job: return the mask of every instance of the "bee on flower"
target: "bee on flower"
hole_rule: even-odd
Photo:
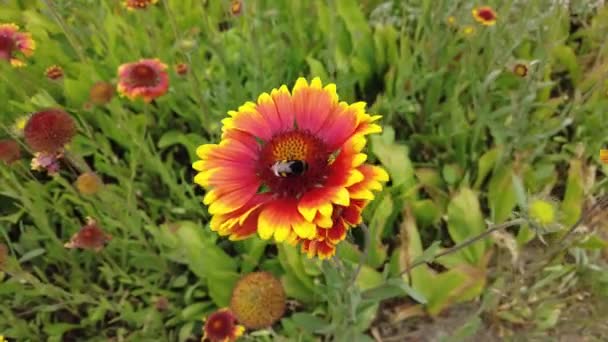
[[[339,100],[335,84],[323,86],[319,78],[314,78],[310,84],[303,78],[299,78],[290,92],[285,85],[259,96],[256,102],[247,102],[235,111],[228,111],[229,117],[223,120],[221,143],[201,145],[196,152],[200,159],[192,165],[198,172],[193,181],[208,190],[203,200],[212,216],[210,226],[212,230],[233,240],[244,239],[257,233],[261,238],[297,245],[310,257],[329,258],[335,254],[336,247],[346,236],[348,230],[362,222],[361,212],[374,197],[373,191],[381,191],[383,182],[389,181],[385,169],[365,163],[367,156],[363,151],[367,135],[380,132],[382,128],[375,123],[381,117],[366,113],[364,102],[350,104]]]
[[[35,48],[35,43],[30,33],[20,31],[18,26],[12,23],[0,24],[0,58],[9,62],[14,67],[21,67],[25,65],[25,63],[19,54],[25,57],[29,57],[33,55]]]

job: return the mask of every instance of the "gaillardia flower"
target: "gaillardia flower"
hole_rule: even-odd
[[[495,12],[491,7],[487,6],[482,6],[473,9],[472,14],[476,21],[486,26],[490,26],[495,25],[497,18],[497,16]]]
[[[207,317],[203,327],[203,337],[202,341],[219,342],[232,342],[237,340],[244,333],[245,329],[244,327],[236,323],[236,318],[229,309],[220,309]]]
[[[513,67],[512,72],[516,75],[523,78],[524,77],[526,77],[528,73],[528,67],[526,64],[522,63],[516,63]]]
[[[19,52],[26,57],[30,57],[33,53],[35,48],[35,43],[31,37],[31,33],[20,32],[17,25],[10,23],[3,24],[0,24],[0,58],[10,62],[12,66],[17,67],[23,66],[25,64],[22,60],[14,55]]]
[[[76,132],[76,127],[74,119],[67,113],[60,109],[48,109],[36,113],[31,116],[24,129],[24,134],[25,140],[32,150],[36,152],[45,152],[52,153],[62,150],[65,145],[70,142]]]
[[[86,225],[81,228],[78,232],[71,237],[70,241],[64,244],[64,247],[69,249],[78,248],[97,252],[101,251],[112,238],[109,234],[105,233],[98,225],[96,221],[89,217],[87,217]]]
[[[600,152],[600,161],[605,164],[608,164],[608,149],[601,149]]]
[[[230,308],[236,317],[238,321],[246,327],[252,329],[257,329],[269,327],[282,317],[285,311],[286,301],[285,293],[281,281],[269,272],[254,272],[246,275],[238,281],[233,290],[230,304]]]
[[[117,86],[117,90],[121,95],[133,100],[137,98],[142,98],[145,102],[150,102],[156,98],[163,95],[167,92],[169,85],[169,78],[166,69],[168,67],[157,59],[142,59],[137,62],[129,63],[121,65],[118,70],[119,82]]]
[[[81,194],[86,195],[93,195],[100,191],[103,185],[103,183],[101,179],[96,173],[92,172],[85,172],[78,176],[77,181],[76,179],[75,185],[77,189]]]
[[[263,239],[274,238],[276,242],[301,243],[302,248],[309,256],[330,257],[335,253],[335,246],[345,238],[347,230],[361,222],[361,211],[374,196],[371,190],[380,190],[389,176],[382,168],[364,163],[367,157],[362,151],[366,143],[366,135],[382,131],[375,122],[381,117],[366,114],[364,102],[350,104],[339,102],[334,83],[323,87],[319,78],[313,79],[310,85],[304,78],[299,78],[291,93],[285,85],[259,96],[256,103],[247,102],[236,111],[228,111],[229,117],[223,120],[222,139],[219,144],[201,145],[196,152],[200,159],[192,167],[199,172],[193,180],[208,191],[203,200],[212,216],[211,229],[233,240],[246,238],[256,233]]]
[[[127,9],[132,10],[146,9],[148,7],[157,3],[159,1],[157,0],[124,0],[123,4]]]
[[[241,15],[243,8],[243,0],[232,0],[230,9],[231,13],[233,16],[237,16]]]
[[[21,154],[19,144],[15,141],[11,139],[0,139],[0,161],[1,161],[7,164],[10,164],[20,159]]]
[[[188,64],[184,63],[179,63],[175,65],[175,70],[178,75],[183,76],[187,74],[189,70]]]
[[[92,103],[96,105],[102,105],[106,104],[111,101],[114,95],[114,87],[111,83],[100,81],[94,84],[91,88],[89,94],[89,98]]]
[[[52,65],[45,70],[45,76],[50,80],[54,81],[63,78],[64,74],[63,70],[60,66],[56,65]]]

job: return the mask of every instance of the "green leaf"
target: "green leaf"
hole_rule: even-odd
[[[321,62],[309,55],[306,59],[310,69],[310,73],[312,77],[320,77],[322,81],[323,82],[327,82],[331,79],[330,78],[325,68]]]
[[[561,208],[564,218],[564,224],[567,226],[571,226],[580,218],[584,197],[584,175],[582,162],[577,159],[572,159],[570,163],[564,198],[561,204]]]
[[[384,230],[393,211],[393,202],[390,195],[384,195],[376,209],[369,223],[369,230],[371,242],[367,264],[375,268],[380,267],[386,259],[387,255],[387,247],[382,244],[382,237]]]
[[[291,317],[292,321],[301,328],[308,332],[313,333],[317,333],[327,329],[330,325],[322,319],[318,317],[308,313],[294,313]]]
[[[500,147],[495,147],[485,152],[479,159],[478,162],[478,167],[477,176],[475,182],[473,186],[474,189],[479,189],[489,172],[491,171],[495,164],[501,151]]]
[[[477,196],[471,189],[464,187],[458,193],[451,201],[448,207],[448,232],[456,244],[460,243],[485,231],[486,227],[484,223]],[[481,260],[486,248],[487,239],[485,239],[474,243],[462,250],[470,264],[474,265],[478,264]]]
[[[383,282],[383,277],[381,273],[368,266],[364,265],[361,268],[356,280],[357,286],[363,291],[377,286]]]
[[[506,165],[506,166],[497,170],[493,175],[488,188],[488,200],[490,208],[492,220],[495,223],[501,223],[508,219],[517,202],[517,195],[513,183],[513,178],[514,174],[512,165]]]
[[[576,55],[574,51],[571,47],[564,45],[556,45],[553,50],[553,57],[560,63],[566,67],[573,82],[577,84],[581,77],[581,72],[579,64]]]
[[[423,199],[425,200],[416,201],[412,203],[412,210],[416,218],[417,223],[422,227],[426,227],[435,225],[440,222],[441,216],[441,211],[438,205],[433,201],[429,199]]]
[[[454,185],[461,180],[464,173],[464,172],[461,167],[457,164],[448,164],[443,167],[442,172],[443,179],[445,180],[447,184],[452,185]]]
[[[19,263],[24,263],[37,257],[46,253],[46,250],[42,248],[37,248],[26,253],[19,259]]]
[[[409,188],[415,184],[414,171],[412,164],[409,158],[409,150],[407,146],[395,143],[395,133],[393,127],[386,126],[381,136],[371,136],[372,146],[372,151],[386,168],[391,178],[393,186],[404,186],[405,193]]]
[[[379,286],[366,290],[362,294],[363,299],[378,302],[388,299],[398,297],[408,296],[420,303],[425,304],[427,303],[425,296],[413,288],[409,286],[406,282],[401,279],[389,279],[387,282]]]

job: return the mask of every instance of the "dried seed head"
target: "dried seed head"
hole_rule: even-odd
[[[102,105],[106,104],[111,101],[114,95],[115,89],[111,83],[101,81],[96,83],[91,87],[89,96],[92,103],[96,105]]]
[[[62,150],[65,145],[70,142],[76,132],[76,127],[74,119],[64,111],[60,109],[49,109],[34,113],[27,123],[24,129],[25,140],[32,150],[36,152],[56,152]]]
[[[112,238],[109,234],[105,233],[92,218],[87,218],[87,224],[81,228],[78,232],[71,237],[70,241],[63,245],[67,249],[78,248],[92,250],[97,252],[102,250],[105,246]]]
[[[63,78],[64,74],[63,68],[57,65],[52,65],[45,70],[45,74],[47,78],[54,81]]]
[[[76,187],[81,194],[86,195],[92,195],[97,193],[102,188],[103,184],[102,180],[100,178],[96,173],[92,172],[85,172],[78,177],[76,181]]]
[[[20,159],[21,154],[19,145],[16,141],[9,139],[0,140],[0,160],[7,164],[10,164]]]
[[[286,300],[284,290],[280,281],[269,272],[255,272],[246,275],[238,281],[233,291],[231,300],[230,307],[241,324],[248,328],[257,329],[269,327],[282,317],[284,313]]]

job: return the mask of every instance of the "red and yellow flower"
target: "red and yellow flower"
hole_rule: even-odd
[[[488,6],[480,6],[482,7],[477,7],[472,10],[472,14],[476,21],[486,26],[490,26],[495,25],[497,18],[496,12],[492,8]]]
[[[221,342],[232,342],[237,340],[244,333],[245,329],[243,326],[237,324],[236,318],[229,309],[220,309],[207,317],[203,327],[203,336],[202,341]]]
[[[373,190],[380,190],[389,176],[382,168],[364,163],[368,155],[362,152],[366,142],[366,135],[381,132],[381,127],[375,123],[381,117],[366,114],[364,102],[349,104],[339,101],[334,83],[323,87],[319,78],[314,78],[310,84],[303,78],[299,78],[291,93],[285,85],[259,96],[256,103],[247,102],[236,111],[228,111],[229,117],[223,120],[222,139],[219,144],[201,145],[196,152],[200,159],[192,165],[198,172],[193,181],[208,190],[203,200],[212,216],[211,229],[233,240],[245,239],[256,233],[262,238],[299,245],[311,257],[327,258],[333,255],[337,244],[345,238],[348,229],[361,223],[361,212],[374,197]],[[308,167],[287,175],[276,172],[275,166],[285,161],[298,161]]]
[[[45,70],[45,76],[50,80],[55,81],[60,79],[64,77],[64,72],[62,67],[57,65],[52,65]]]
[[[35,49],[35,43],[31,36],[31,34],[26,32],[19,32],[19,26],[12,23],[0,24],[0,58],[10,62],[12,66],[17,67],[24,66],[25,64],[22,60],[14,55],[19,52],[26,57],[30,57],[33,53]]]
[[[150,6],[155,4],[159,1],[157,0],[124,0],[123,5],[129,10],[138,10],[145,9]]]
[[[133,100],[140,98],[149,103],[156,98],[162,96],[168,91],[169,83],[169,77],[167,71],[167,66],[156,59],[142,59],[137,62],[129,63],[121,65],[118,70],[119,81],[117,87],[119,94]]]

